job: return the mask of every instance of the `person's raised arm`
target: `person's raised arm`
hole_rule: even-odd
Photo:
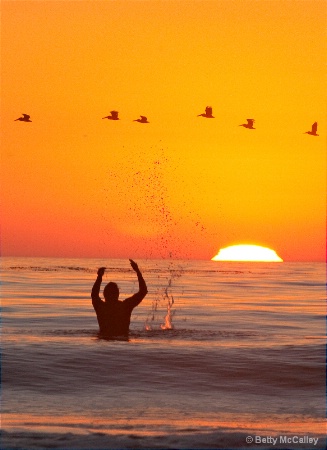
[[[102,279],[105,269],[106,268],[103,267],[99,268],[97,274],[97,278],[93,286],[91,293],[92,303],[94,307],[97,303],[102,302],[102,301],[99,295]]]
[[[133,308],[139,304],[141,302],[148,292],[146,284],[140,271],[138,267],[137,263],[130,259],[130,262],[131,266],[136,273],[138,278],[139,286],[139,291],[131,297],[125,300],[130,304],[130,306]]]
[[[147,287],[142,275],[138,267],[137,263],[130,259],[130,262],[133,269],[136,273],[138,278],[139,286],[139,293],[143,295],[143,299],[144,298],[148,291],[147,292]]]

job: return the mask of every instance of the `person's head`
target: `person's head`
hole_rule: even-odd
[[[114,300],[118,300],[119,294],[119,289],[117,284],[113,282],[109,282],[105,287],[103,293],[106,302],[107,301]]]

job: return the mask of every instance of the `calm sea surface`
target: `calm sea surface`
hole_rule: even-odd
[[[325,315],[325,265],[316,263],[224,263],[209,261],[185,261],[149,260],[137,261],[148,285],[149,293],[132,315],[130,339],[126,341],[107,341],[99,338],[97,321],[89,295],[99,266],[108,267],[102,282],[117,281],[123,300],[138,290],[137,278],[126,260],[17,258],[3,258],[1,269],[2,291],[2,449],[56,448],[61,449],[84,448],[325,448]],[[270,440],[246,444],[245,436],[279,439],[275,445]],[[310,440],[315,437],[320,438],[315,446]]]

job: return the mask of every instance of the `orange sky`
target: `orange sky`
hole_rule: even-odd
[[[326,1],[263,0],[189,1],[2,1],[2,255],[28,256],[125,257],[161,257],[211,259],[221,247],[241,243],[264,245],[273,249],[286,261],[323,261],[325,257],[325,206],[326,110],[325,105]],[[210,104],[216,119],[196,117]],[[113,109],[119,110],[120,121],[101,120]],[[256,119],[254,131],[239,126],[248,117]],[[317,121],[319,138],[304,134]],[[13,121],[23,113],[31,114],[32,123]],[[140,114],[147,116],[150,124],[133,122]]]

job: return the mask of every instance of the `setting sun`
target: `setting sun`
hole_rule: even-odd
[[[283,262],[283,260],[278,256],[274,250],[264,247],[256,245],[234,245],[226,248],[220,249],[217,255],[212,258],[213,261],[246,261],[269,262]]]

